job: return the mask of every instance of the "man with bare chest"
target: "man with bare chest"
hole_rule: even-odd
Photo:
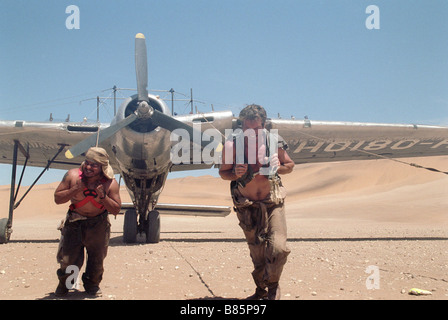
[[[68,292],[66,281],[70,274],[65,270],[70,266],[75,266],[80,270],[84,261],[84,250],[88,251],[86,269],[82,277],[85,290],[90,295],[97,296],[101,294],[99,286],[104,271],[103,262],[106,257],[110,235],[110,225],[108,217],[108,213],[116,215],[121,210],[121,202],[118,184],[114,178],[113,170],[109,164],[109,158],[105,150],[101,148],[90,148],[86,154],[86,158],[79,168],[72,169],[67,172],[55,192],[54,197],[56,204],[61,204],[71,201],[64,226],[61,231],[62,235],[57,257],[60,267],[57,271],[59,283],[55,293],[58,296],[65,296]]]
[[[285,263],[290,252],[286,245],[286,224],[284,208],[285,190],[278,175],[292,172],[294,164],[284,148],[280,146],[280,142],[272,148],[265,130],[266,112],[260,105],[249,105],[241,111],[239,116],[244,134],[244,143],[240,143],[234,138],[226,141],[222,155],[222,162],[219,172],[222,179],[231,181],[231,192],[236,212],[248,244],[254,268],[252,274],[256,287],[255,294],[248,299],[280,299],[279,280]],[[269,171],[266,167],[267,159],[269,159]],[[275,151],[270,153],[270,149]]]

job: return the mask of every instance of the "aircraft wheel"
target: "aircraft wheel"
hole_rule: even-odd
[[[0,244],[3,244],[8,242],[10,238],[12,231],[8,226],[8,219],[6,218],[2,218],[4,219],[0,219]]]
[[[123,242],[128,243],[135,243],[137,240],[137,217],[136,210],[134,209],[127,209],[125,213],[124,219],[123,234]]]
[[[146,233],[146,242],[149,243],[158,243],[160,240],[160,216],[158,211],[154,210],[148,213],[148,217]]]

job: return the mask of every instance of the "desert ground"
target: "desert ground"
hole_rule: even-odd
[[[369,160],[332,163],[296,165],[294,172],[282,178],[288,192],[286,207],[290,254],[280,282],[282,300],[448,300],[448,175],[416,168],[388,160]],[[157,244],[145,244],[142,236],[137,244],[123,244],[122,239],[123,216],[111,217],[112,231],[108,255],[105,261],[105,273],[101,284],[102,296],[95,300],[166,300],[242,299],[255,292],[251,276],[252,266],[247,246],[233,211],[225,218],[169,216],[161,216],[161,241]],[[14,212],[13,231],[10,242],[0,246],[0,300],[56,299],[53,293],[57,285],[56,271],[58,267],[55,256],[60,235],[57,226],[66,213],[67,205],[56,205],[53,201],[53,194],[58,183],[37,185]],[[160,203],[186,203],[224,205],[231,206],[228,182],[212,176],[169,179],[159,200]],[[404,160],[448,172],[448,156]],[[2,217],[7,217],[9,197],[9,186],[1,186],[0,191]],[[67,299],[87,299],[81,284],[78,289],[70,293]],[[411,288],[427,290],[432,294],[418,296],[409,294]],[[130,201],[127,192],[122,186],[122,201]]]

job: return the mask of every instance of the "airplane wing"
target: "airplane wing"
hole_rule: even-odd
[[[95,123],[59,122],[37,122],[18,120],[12,120],[8,121],[0,121],[0,163],[7,164],[13,164],[13,148],[16,140],[23,148],[22,153],[27,153],[29,156],[27,166],[46,167],[48,163],[58,152],[61,147],[64,147],[64,151],[58,154],[50,166],[56,169],[69,169],[80,165],[84,158],[82,155],[69,160],[64,155],[65,151],[97,132],[99,126]],[[233,114],[230,111],[201,114],[195,114],[175,117],[180,121],[190,125],[199,125],[202,131],[209,129],[214,129],[224,134],[225,129],[232,129]],[[213,167],[211,165],[200,163],[193,164],[193,160],[189,163],[173,166],[173,171],[184,170],[193,170]],[[107,139],[98,145],[102,146],[110,155],[113,151]],[[21,154],[17,160],[19,165],[23,165],[25,161],[25,157]],[[112,156],[110,162],[113,168],[118,172],[118,168]],[[109,127],[109,123],[102,123],[99,130],[102,130]]]
[[[344,122],[331,122],[300,120],[270,119],[270,129],[277,129],[279,134],[289,146],[288,153],[295,163],[324,162],[334,161],[376,159],[384,157],[391,158],[414,157],[448,155],[448,127],[417,125]],[[45,167],[48,163],[57,153],[60,148],[72,146],[96,132],[98,127],[96,123],[8,121],[0,121],[0,163],[11,164],[13,160],[13,147],[16,140],[29,155],[27,166]],[[218,112],[216,113],[196,114],[176,117],[181,121],[188,124],[200,124],[201,130],[212,129],[218,130],[224,138],[226,129],[231,129],[235,127],[235,119],[230,112]],[[79,165],[83,160],[82,156],[67,160],[62,151],[54,160],[50,167],[58,169],[69,169]],[[179,171],[209,168],[214,164],[194,163],[191,152],[191,162],[173,165],[172,171]],[[106,140],[101,144],[108,152],[112,152],[111,147]],[[25,157],[18,156],[18,165],[24,164]],[[100,129],[108,128],[109,124],[105,123],[100,125]],[[111,156],[111,165],[115,168],[114,160]]]
[[[26,159],[23,154],[27,154],[29,158],[27,162],[27,166],[46,167],[48,163],[56,155],[57,155],[51,165],[52,168],[61,169],[69,169],[79,165],[84,159],[82,156],[68,160],[64,157],[64,152],[57,153],[61,148],[65,149],[69,146],[74,145],[98,131],[98,124],[77,123],[59,122],[61,123],[47,122],[13,121],[0,121],[0,163],[9,164],[13,164],[13,147],[17,141],[22,154],[17,157],[17,164],[23,165]],[[100,129],[110,126],[107,124],[101,124]],[[110,150],[105,142],[104,146],[109,152]],[[116,164],[111,163],[113,167]]]
[[[297,164],[303,163],[377,159],[382,158],[403,158],[433,156],[448,155],[448,127],[424,125],[348,122],[312,121],[307,119],[301,120],[268,119],[267,129],[276,129],[288,146],[288,153],[292,160]],[[229,113],[222,113],[217,115],[211,114],[197,114],[179,117],[179,120],[188,123],[201,123],[202,128],[214,128],[220,131],[223,136],[227,136],[226,129],[237,129],[236,118],[232,118]],[[185,164],[173,165],[172,171],[189,170],[211,168],[213,164],[198,163],[194,164],[191,156],[190,162]],[[191,146],[190,154],[194,153]]]
[[[271,129],[277,129],[279,134],[288,144],[288,154],[295,163],[326,162],[332,161],[355,160],[386,158],[418,157],[448,155],[448,127],[417,125],[340,122],[330,122],[302,120],[287,120],[277,119],[270,121]]]

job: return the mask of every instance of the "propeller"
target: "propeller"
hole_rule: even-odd
[[[148,83],[147,58],[147,53],[145,36],[139,32],[135,37],[135,62],[137,82],[138,102],[137,110],[124,119],[105,129],[100,131],[96,134],[90,136],[74,146],[65,153],[66,158],[71,159],[80,155],[92,147],[112,136],[118,131],[132,123],[138,119],[147,119],[151,118],[152,123],[170,131],[181,128],[187,130],[192,140],[195,135],[202,134],[192,127],[165,114],[155,109],[149,105],[149,100],[147,87]],[[200,140],[203,148],[211,142],[203,141],[208,139],[201,135],[205,138]]]
[[[135,38],[135,60],[137,80],[137,86],[139,105],[137,110],[143,118],[150,117],[153,123],[170,131],[181,128],[187,130],[190,136],[193,137],[194,129],[190,126],[171,117],[153,108],[149,104],[147,85],[148,81],[147,62],[147,53],[145,37],[142,33],[138,33]]]

